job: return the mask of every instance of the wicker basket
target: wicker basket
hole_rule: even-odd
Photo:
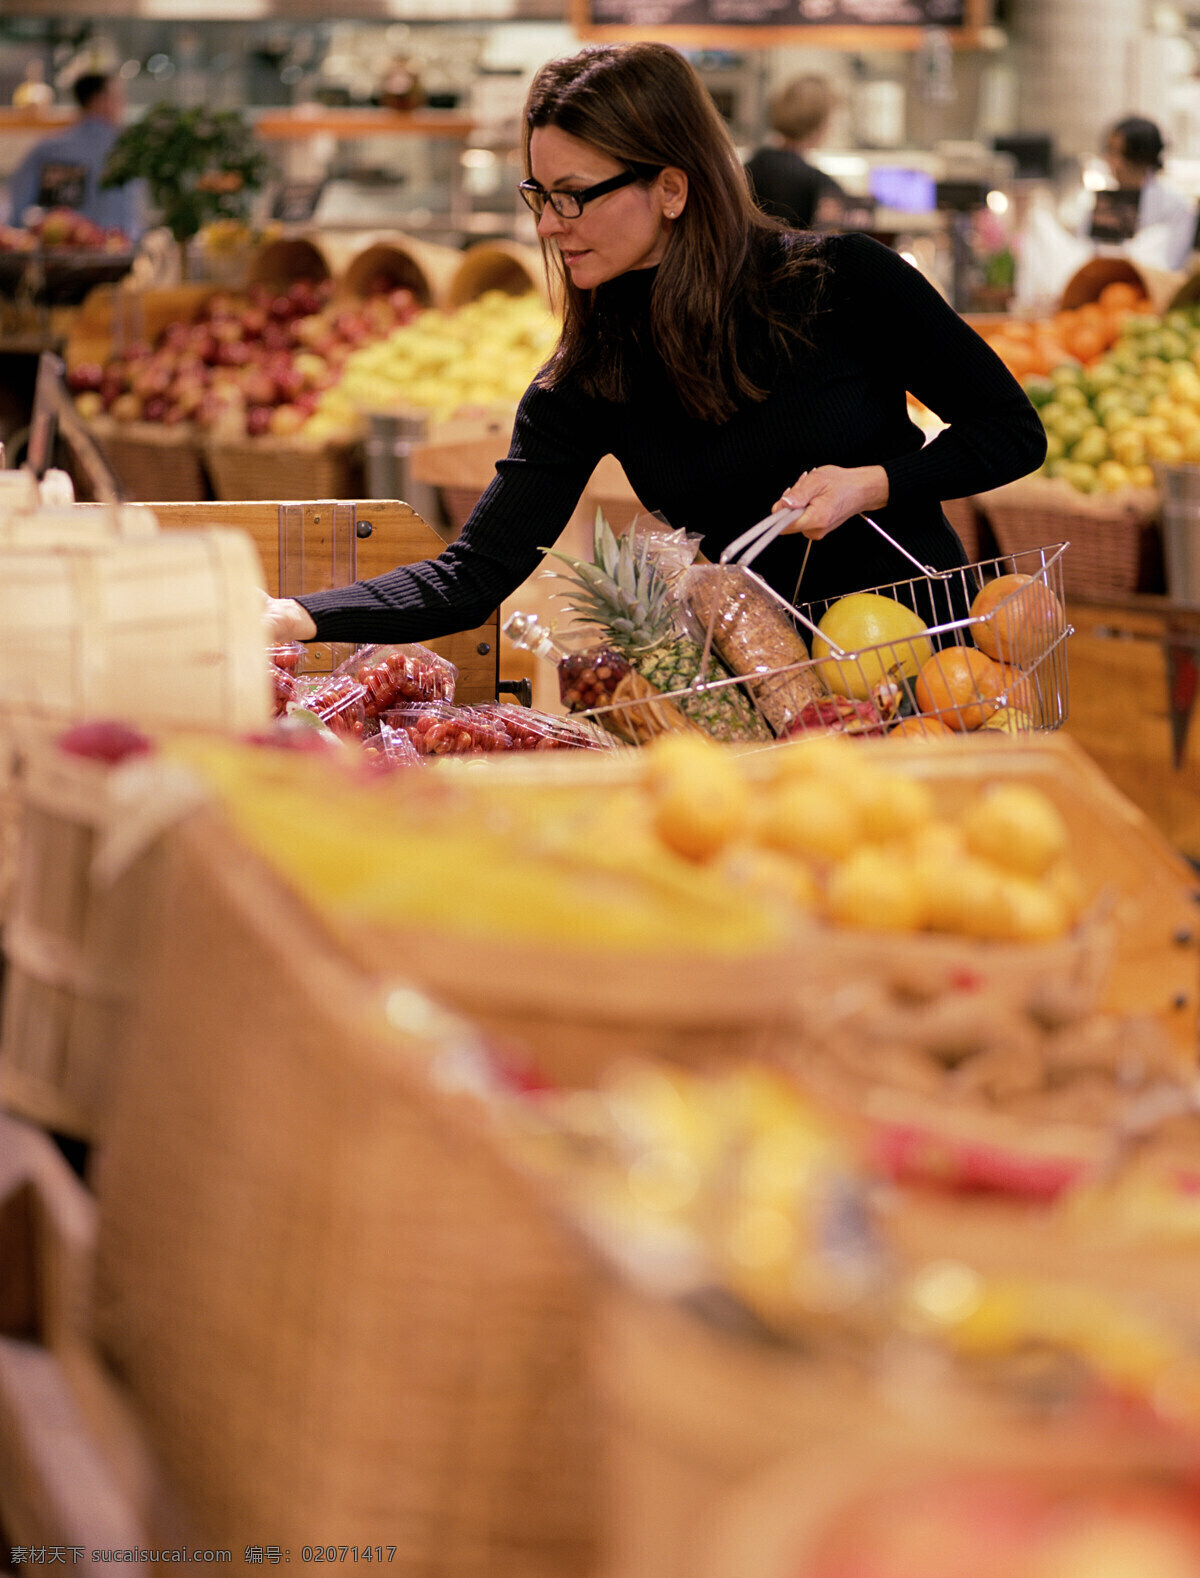
[[[1017,554],[1055,542],[1070,543],[1063,560],[1063,582],[1066,595],[1100,598],[1138,591],[1143,565],[1156,538],[1160,504],[1157,491],[1144,487],[1110,495],[1084,495],[1061,479],[1025,478],[978,496],[975,502],[985,515],[1002,553]]]
[[[396,233],[374,241],[348,261],[338,277],[338,295],[359,300],[377,292],[404,288],[412,291],[421,307],[442,306],[451,280],[459,267],[461,255],[452,248]]]
[[[182,502],[207,500],[213,496],[205,464],[205,457],[198,433],[188,424],[169,427],[148,423],[118,423],[107,417],[98,417],[91,424],[94,437],[132,500],[148,502]]]
[[[487,1142],[469,1099],[440,1090],[430,1071],[469,1068],[474,1036],[403,986],[386,986],[350,966],[318,924],[215,820],[202,813],[170,836],[166,896],[172,919],[143,960],[144,998],[98,1175],[97,1335],[125,1384],[199,1538],[237,1550],[268,1537],[294,1552],[320,1542],[393,1547],[396,1578],[585,1578],[595,1551],[593,1417],[584,1395],[582,1323],[591,1281],[581,1256]]]
[[[233,441],[211,441],[206,447],[205,456],[216,499],[228,501],[346,499],[362,497],[364,492],[362,446],[356,441],[315,445],[296,440],[265,437]]]
[[[20,849],[17,882],[4,933],[6,972],[0,1052],[0,1100],[13,1111],[63,1134],[90,1141],[98,1140],[134,998],[147,927],[151,924],[156,873],[153,845],[110,882],[98,883],[91,868],[98,844],[120,811],[111,796],[111,769],[43,744],[25,753],[20,782]]]
[[[260,285],[276,291],[284,290],[296,280],[311,280],[319,283],[329,279],[332,271],[329,259],[319,240],[298,236],[277,238],[258,249],[250,263],[247,280],[248,285]]]
[[[496,240],[479,242],[467,248],[446,289],[445,306],[455,309],[475,300],[487,291],[498,290],[515,297],[535,291],[548,300],[548,290],[545,267],[538,249],[509,241]]]

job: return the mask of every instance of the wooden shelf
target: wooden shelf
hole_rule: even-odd
[[[405,113],[373,108],[352,109],[330,109],[317,106],[310,111],[306,109],[260,113],[254,123],[258,136],[271,140],[298,140],[321,134],[347,139],[383,136],[416,136],[429,138],[466,139],[475,127],[471,117],[448,111],[417,111]]]

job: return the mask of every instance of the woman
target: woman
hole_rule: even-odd
[[[1162,169],[1165,144],[1156,123],[1141,117],[1127,117],[1113,126],[1107,134],[1104,156],[1119,192],[1137,193],[1134,235],[1137,239],[1139,259],[1151,265],[1173,270],[1183,269],[1193,249],[1197,221],[1196,204],[1162,183],[1159,176]],[[1092,226],[1099,197],[1097,193],[1084,220],[1080,233],[1095,236]]]
[[[1003,483],[1037,468],[1046,446],[1038,417],[1002,364],[911,266],[863,236],[802,239],[756,209],[731,139],[698,76],[677,52],[661,44],[597,45],[541,69],[531,86],[524,113],[525,194],[550,266],[564,277],[564,325],[558,348],[521,401],[509,452],[456,542],[438,557],[353,586],[270,604],[268,627],[273,639],[400,640],[430,637],[477,625],[534,570],[566,524],[595,465],[609,451],[619,459],[638,498],[677,527],[701,534],[709,558],[766,513],[782,505],[805,507],[802,517],[755,564],[778,590],[809,602],[911,577],[916,571],[859,517],[866,510],[926,565],[961,566],[965,555],[938,502]],[[906,413],[907,388],[952,425],[927,446]]]
[[[822,140],[835,101],[827,79],[806,74],[790,81],[771,98],[769,115],[773,139],[755,151],[746,167],[757,203],[768,213],[799,229],[809,229],[816,223],[835,225],[840,220],[845,196],[839,184],[805,158],[805,154]]]

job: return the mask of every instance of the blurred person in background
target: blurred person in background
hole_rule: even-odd
[[[1132,241],[1138,260],[1147,265],[1173,270],[1183,269],[1193,248],[1197,217],[1196,204],[1160,180],[1165,142],[1155,122],[1141,117],[1128,117],[1116,123],[1107,134],[1104,155],[1118,192],[1137,196]],[[1096,193],[1083,218],[1078,233],[1098,240],[1092,226],[1105,194]]]
[[[140,181],[110,190],[100,190],[100,180],[109,154],[124,120],[124,97],[119,79],[91,73],[79,76],[71,88],[81,113],[74,125],[41,141],[25,156],[11,178],[9,191],[12,222],[19,225],[27,209],[64,207],[76,211],[104,229],[117,229],[136,240],[144,229],[143,198]]]
[[[769,115],[773,136],[748,159],[746,167],[757,203],[765,212],[799,229],[811,229],[814,224],[836,225],[841,217],[845,194],[834,180],[806,159],[804,154],[822,141],[836,100],[826,78],[805,74],[789,81],[771,98]]]

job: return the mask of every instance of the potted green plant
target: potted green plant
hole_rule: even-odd
[[[237,111],[213,111],[205,107],[186,109],[159,102],[121,132],[108,157],[100,185],[111,188],[135,179],[143,179],[162,221],[179,245],[183,278],[187,276],[187,243],[207,224],[219,219],[246,219],[251,194],[262,186],[270,169],[266,154],[255,142],[253,131]]]

